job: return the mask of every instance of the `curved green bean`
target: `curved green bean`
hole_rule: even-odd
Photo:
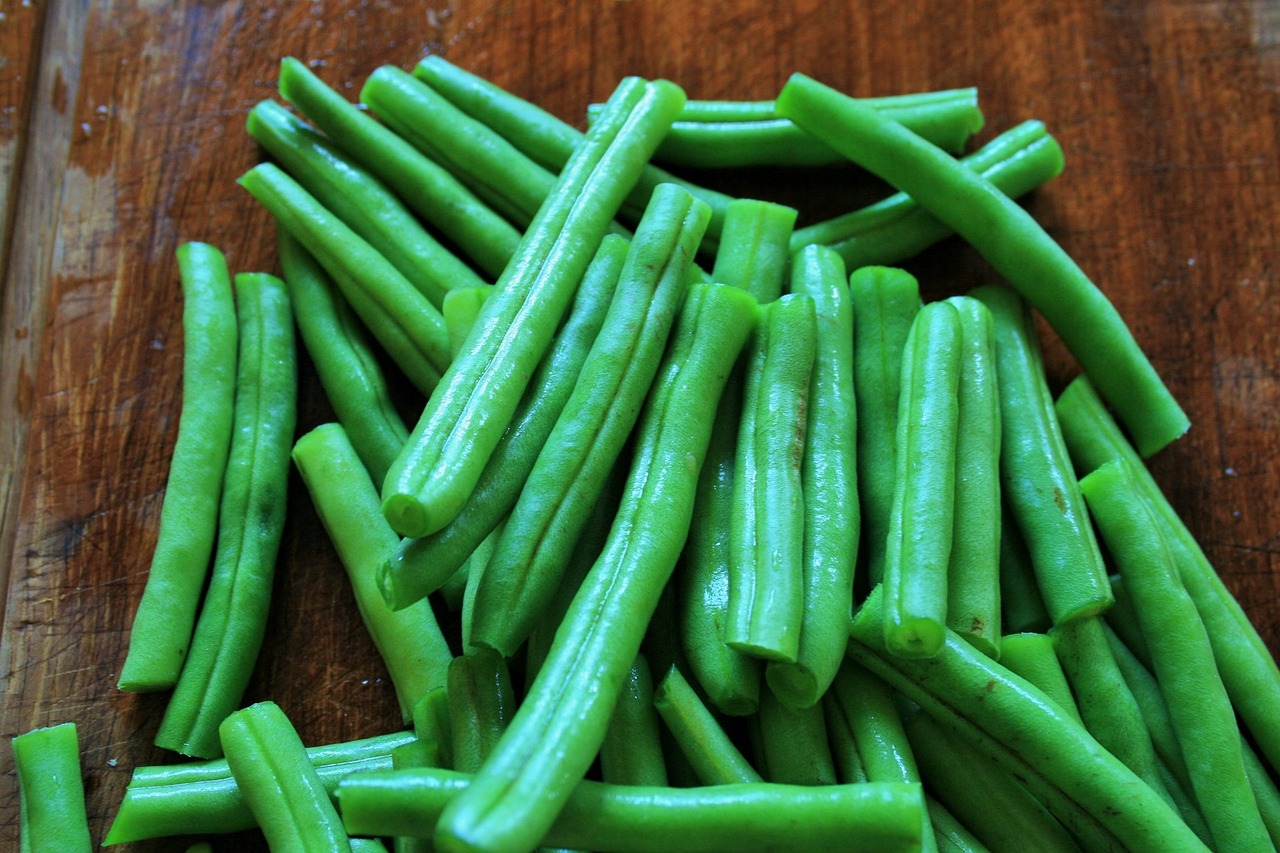
[[[156,543],[145,586],[130,630],[128,652],[117,684],[121,690],[139,692],[166,690],[175,684],[187,654],[216,536],[218,508],[231,438],[235,381],[237,336],[233,293],[225,259],[217,247],[190,241],[179,246],[176,252],[183,298],[183,386],[177,438],[173,449]]]
[[[93,849],[88,823],[77,728],[73,722],[34,729],[16,736],[10,742],[17,781],[19,837],[22,853],[87,853]]]

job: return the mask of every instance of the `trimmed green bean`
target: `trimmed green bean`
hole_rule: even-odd
[[[145,586],[129,633],[129,647],[117,686],[124,691],[147,692],[170,689],[175,683],[187,654],[216,537],[218,509],[231,438],[235,381],[237,336],[233,293],[225,259],[218,249],[205,243],[187,242],[176,249],[183,299],[183,390],[177,437],[172,454],[156,543]]]
[[[999,662],[1015,674],[1034,685],[1057,703],[1062,710],[1084,725],[1066,674],[1054,648],[1054,641],[1049,634],[1036,632],[1021,632],[1005,635],[1002,639]]]
[[[341,424],[331,423],[316,427],[297,440],[291,454],[320,519],[345,568],[362,620],[387,668],[405,722],[411,721],[413,708],[428,690],[445,685],[452,654],[428,600],[424,599],[407,608],[392,612],[386,605],[377,582],[377,571],[387,556],[400,542],[381,514],[376,487],[367,476]]]
[[[837,785],[835,764],[829,745],[824,714],[821,706],[813,705],[803,708],[792,708],[785,705],[769,690],[761,696],[758,720],[762,748],[758,756],[765,778],[770,782],[801,785]]]
[[[1029,304],[1012,290],[998,286],[981,286],[970,293],[989,308],[993,317],[1002,430],[1000,461],[1003,492],[1029,552],[1039,588],[1053,625],[1103,613],[1113,602],[1105,566],[1073,471],[1047,383],[1040,346]]]
[[[868,782],[920,782],[920,776],[911,746],[905,734],[901,717],[888,684],[854,660],[848,658],[833,681],[832,691],[856,744],[862,767]]]
[[[852,732],[852,724],[839,700],[835,690],[829,690],[822,698],[821,703],[824,713],[831,751],[837,774],[837,781],[841,784],[861,783],[869,781]]]
[[[12,738],[13,767],[17,778],[19,841],[22,853],[87,853],[93,849],[88,823],[77,726],[72,721],[26,731]]]
[[[417,539],[405,539],[381,571],[381,585],[389,605],[395,608],[406,606],[440,587],[465,564],[469,556],[513,508],[539,453],[572,392],[584,362],[603,323],[630,245],[622,237],[607,235],[585,273],[564,322],[535,371],[508,428],[495,447],[473,491],[455,519],[436,533]]]
[[[1192,790],[1217,846],[1224,850],[1266,849],[1271,844],[1244,769],[1239,732],[1234,711],[1217,671],[1208,634],[1181,582],[1158,519],[1138,487],[1129,462],[1118,458],[1099,467],[1079,481],[1090,511],[1132,597],[1137,618],[1151,654],[1154,671],[1166,700],[1181,750],[1188,765]]]
[[[854,576],[860,535],[856,448],[857,417],[853,375],[854,315],[844,265],[833,251],[812,245],[796,254],[792,269],[791,290],[814,298],[817,318],[815,361],[809,396],[801,488],[804,498],[803,596],[804,602],[796,663],[771,662],[766,669],[766,679],[773,693],[785,704],[798,708],[814,706],[826,691],[844,659],[848,621],[852,613]]]
[[[216,726],[239,706],[264,636],[276,558],[284,523],[290,457],[297,410],[297,367],[292,314],[286,286],[282,280],[263,273],[239,273],[236,278],[239,348],[233,434],[221,499],[219,529],[213,567],[189,654],[155,737],[156,745],[187,755],[208,758],[221,754]]]
[[[464,772],[476,772],[490,753],[509,723],[518,703],[505,658],[499,653],[486,649],[475,649],[453,659],[448,669],[447,697],[452,743],[452,769]]]
[[[239,789],[272,851],[304,853],[321,850],[339,852],[350,851],[347,833],[294,727],[282,710],[274,702],[263,701],[234,712],[219,725],[219,734],[228,765]]]
[[[741,288],[752,294],[762,304],[776,300],[784,292],[791,256],[789,241],[799,214],[796,209],[775,203],[753,199],[736,199],[726,204],[723,229],[711,274],[712,281]]]
[[[874,110],[802,74],[793,74],[777,97],[777,111],[918,201],[972,244],[1049,322],[1134,435],[1140,454],[1147,458],[1186,432],[1190,423],[1110,301],[1025,209],[991,186],[990,182],[956,163],[955,159]]]
[[[961,316],[954,305],[946,301],[926,303],[916,316],[904,346],[896,437],[896,484],[889,522],[884,571],[886,615],[885,639],[892,654],[926,658],[941,650],[947,625],[948,567],[953,540],[957,442],[958,396],[962,342]]]
[[[319,264],[288,232],[282,230],[278,235],[280,260],[299,334],[315,368],[325,394],[357,453],[375,482],[379,482],[407,439],[408,431],[392,399],[388,383],[368,334]]]
[[[509,729],[468,791],[446,807],[434,836],[441,848],[525,849],[537,843],[597,754],[622,680],[640,646],[648,622],[673,569],[688,531],[696,482],[709,437],[713,412],[728,374],[756,317],[755,299],[737,289],[713,285],[691,286],[664,359],[636,429],[634,458],[618,513],[601,554],[577,593],[545,661]],[[586,674],[602,688],[586,692],[577,688]]]
[[[443,167],[421,154],[410,144],[333,90],[297,59],[290,57],[281,60],[279,92],[349,155],[380,178],[425,221],[435,227],[491,277],[499,277],[515,253],[522,233],[483,203]]]
[[[486,282],[466,263],[461,260],[429,234],[415,215],[383,182],[275,101],[262,100],[248,113],[247,130],[312,196],[382,255],[439,309],[446,294],[456,287],[483,286]]]
[[[764,781],[762,776],[732,741],[713,713],[703,702],[678,668],[672,666],[654,691],[654,706],[702,785],[718,785]]]
[[[823,853],[903,853],[919,850],[925,809],[920,786],[888,783],[813,787],[754,783],[686,789],[611,785],[583,780],[576,785],[559,818],[539,838],[546,845],[579,849],[606,849],[620,853],[759,853],[786,848]],[[362,774],[345,782],[339,794],[345,823],[352,833],[390,831],[399,834],[428,834],[448,810],[476,781],[451,771],[422,769]]]
[[[453,763],[451,721],[449,709],[447,685],[427,691],[415,706],[412,714],[414,731],[418,740],[436,744],[441,767],[451,767]]]
[[[909,273],[898,268],[871,266],[852,270],[849,281],[855,319],[853,360],[855,403],[858,415],[856,453],[865,571],[869,586],[882,582],[890,515],[897,478],[896,467],[897,431],[903,352],[911,326],[921,307],[918,281]]]
[[[669,783],[660,734],[660,722],[654,701],[654,687],[649,665],[642,652],[637,655],[626,677],[601,747],[599,757],[602,780],[610,784],[664,786]]]
[[[512,417],[534,369],[543,356],[556,329],[621,200],[685,97],[674,83],[627,78],[616,88],[609,117],[595,127],[567,164],[491,298],[486,301],[479,327],[447,372],[438,393],[433,394],[383,487],[383,509],[394,529],[404,536],[420,537],[439,530],[457,515]]]
[[[638,418],[643,401],[652,383],[689,282],[689,268],[706,223],[707,207],[675,185],[659,186],[632,242],[607,315],[570,396],[526,480],[477,587],[470,642],[512,655],[527,637],[561,580],[566,562]]]
[[[455,357],[461,351],[472,328],[474,327],[484,303],[494,288],[488,285],[455,287],[444,296],[441,308],[449,339],[451,358]]]

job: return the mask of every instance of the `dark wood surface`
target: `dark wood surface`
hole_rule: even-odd
[[[860,96],[977,85],[988,122],[979,141],[1026,118],[1042,118],[1066,151],[1066,173],[1025,202],[1113,300],[1194,422],[1190,433],[1151,462],[1156,475],[1271,646],[1280,650],[1280,299],[1277,261],[1280,250],[1280,4],[1174,1],[1086,4],[985,0],[940,3],[494,2],[117,2],[0,1],[0,220],[4,283],[0,349],[0,578],[7,593],[0,650],[0,849],[16,847],[17,800],[7,739],[31,728],[72,719],[80,725],[92,834],[100,841],[134,765],[174,760],[151,744],[165,697],[124,695],[113,687],[154,541],[180,399],[181,305],[173,253],[180,241],[198,239],[221,246],[234,270],[277,270],[270,221],[234,180],[262,156],[242,126],[251,105],[273,95],[279,58],[296,55],[351,97],[380,63],[406,68],[435,51],[575,123],[626,74],[669,77],[697,98],[769,99],[797,69]],[[295,477],[265,648],[247,700],[272,698],[282,705],[309,744],[375,734],[400,725],[392,692],[357,617],[338,564]],[[698,175],[707,183],[793,202],[807,221],[875,188],[852,170],[832,174]],[[981,259],[953,239],[908,263],[932,298],[994,278]],[[319,423],[328,413],[305,366],[301,428]],[[1074,375],[1075,365],[1046,331],[1051,379],[1057,387]],[[182,850],[186,839],[135,845],[137,850]],[[242,835],[216,849],[246,849],[256,842]]]

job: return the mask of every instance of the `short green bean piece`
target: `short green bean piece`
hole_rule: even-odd
[[[796,663],[804,604],[803,576],[805,507],[800,474],[804,459],[810,384],[816,355],[817,327],[815,300],[806,294],[789,294],[761,307],[761,316],[748,347],[743,406],[734,476],[733,511],[730,521],[730,560],[728,617],[724,641],[741,652],[771,660]]]
[[[312,851],[350,851],[350,845],[341,820],[304,748],[302,741],[286,715],[274,702],[263,701],[234,712],[219,725],[219,733],[228,765],[247,804],[273,851],[284,853],[308,853]]]
[[[1234,711],[1217,672],[1207,632],[1181,582],[1157,517],[1138,487],[1129,462],[1119,458],[1103,465],[1079,481],[1090,511],[1132,597],[1137,618],[1152,657],[1153,669],[1167,702],[1180,748],[1190,770],[1191,787],[1216,844],[1222,850],[1264,850],[1271,844],[1244,768],[1240,736]]]
[[[487,206],[443,167],[420,153],[410,144],[324,83],[300,61],[290,56],[280,62],[279,92],[349,155],[375,174],[428,224],[434,226],[489,276],[497,278],[514,255],[522,233]]]
[[[1030,305],[1011,289],[987,284],[970,292],[992,311],[1002,428],[1000,451],[1002,492],[1026,544],[1039,588],[1053,625],[1103,613],[1113,602],[1105,566],[1074,473],[1054,408]]]
[[[286,285],[276,277],[260,273],[241,273],[235,277],[239,347],[233,435],[220,505],[220,522],[212,572],[189,654],[156,735],[156,745],[188,755],[207,759],[221,754],[217,731],[220,721],[239,707],[264,636],[278,548],[283,529],[291,451],[297,411],[297,370],[293,318]]]
[[[1182,435],[1190,425],[1188,419],[1150,363],[1112,303],[1068,255],[1024,209],[952,157],[889,119],[803,74],[793,74],[777,97],[777,111],[918,201],[968,241],[1041,312],[1136,437],[1138,451],[1146,458]]]
[[[920,850],[925,808],[920,786],[889,783],[811,787],[756,783],[690,788],[623,786],[586,781],[578,782],[559,817],[536,842],[555,847],[633,853],[764,853],[785,848],[822,853],[904,853]],[[475,783],[464,774],[427,768],[364,774],[346,781],[338,794],[344,820],[350,833],[430,834],[442,814]]]
[[[991,315],[985,305],[972,297],[956,296],[947,300],[958,310],[961,328],[961,347],[955,460],[956,464],[952,546],[947,571],[947,625],[993,658],[999,658],[1002,629],[1000,591],[1001,490],[999,468],[1001,428],[995,349]]]
[[[641,652],[636,658],[624,682],[600,751],[601,779],[611,784],[664,786],[669,783],[662,747],[660,721],[654,702],[654,685],[647,658]]]
[[[512,509],[540,451],[573,390],[582,367],[607,313],[630,244],[623,238],[607,234],[583,277],[562,325],[534,373],[505,433],[496,445],[472,493],[455,518],[441,530],[420,539],[405,539],[383,568],[381,584],[390,607],[404,607],[439,588],[465,564],[469,556]]]
[[[723,229],[711,276],[714,281],[748,290],[761,304],[776,300],[784,292],[791,257],[790,240],[799,213],[796,209],[780,204],[754,199],[735,199],[726,205]]]
[[[616,89],[607,118],[594,127],[563,171],[485,307],[467,346],[449,368],[438,392],[432,395],[401,456],[393,466],[383,486],[383,509],[391,524],[402,536],[420,537],[438,531],[457,515],[510,421],[537,363],[542,359],[582,277],[622,199],[685,97],[674,83],[627,78]]]
[[[115,817],[103,842],[104,846],[167,836],[233,833],[254,828],[257,824],[224,758],[205,761],[140,767],[134,770]],[[404,731],[357,740],[306,748],[306,753],[331,799],[341,778],[355,771],[392,769],[392,750],[417,741],[414,732]]]
[[[875,782],[920,782],[920,776],[911,746],[903,729],[902,720],[889,685],[853,659],[848,658],[838,673],[831,690],[857,746],[858,754],[867,780]]]
[[[448,667],[447,697],[452,741],[452,769],[464,772],[476,772],[487,757],[513,716],[517,701],[506,659],[496,652],[488,649],[475,649],[455,658]]]
[[[831,752],[823,709],[817,704],[802,708],[793,708],[783,704],[770,690],[762,693],[758,717],[761,748],[758,759],[767,780],[774,783],[804,785],[837,785],[835,762]]]
[[[361,618],[388,670],[405,722],[411,721],[413,708],[427,691],[445,684],[452,655],[428,599],[395,612],[387,607],[378,585],[377,570],[400,541],[382,517],[376,486],[370,481],[341,424],[331,423],[319,425],[297,440],[291,456],[310,494],[315,509],[346,570]]]
[[[634,456],[617,515],[602,552],[573,599],[547,657],[507,731],[469,789],[447,807],[433,836],[441,850],[523,850],[536,845],[596,756],[619,690],[687,536],[698,473],[707,447],[716,401],[757,314],[755,299],[734,287],[692,285],[636,430]],[[578,689],[584,678],[599,686],[589,691]]]
[[[801,471],[801,488],[804,498],[804,540],[802,562],[804,604],[796,663],[771,662],[766,669],[766,679],[772,691],[783,703],[795,708],[813,707],[827,689],[843,661],[852,606],[856,557],[860,543],[860,513],[857,478],[857,416],[853,374],[854,315],[844,265],[832,250],[810,245],[796,254],[792,267],[791,290],[814,298],[816,314],[815,362],[809,392],[805,445]]]
[[[119,689],[137,692],[165,690],[174,686],[187,653],[216,536],[219,503],[231,438],[236,366],[237,336],[233,293],[225,259],[217,247],[190,241],[179,246],[176,252],[183,299],[183,384],[181,413],[160,516],[160,526],[147,579],[130,631],[128,652],[119,679]]]
[[[903,352],[896,441],[896,484],[889,520],[884,571],[886,618],[884,628],[889,651],[900,656],[929,657],[942,649],[947,624],[948,570],[954,530],[955,483],[957,472],[958,391],[963,338],[959,311],[948,301],[925,303],[912,324]]]
[[[895,267],[869,266],[851,270],[849,285],[854,317],[853,381],[858,419],[856,455],[865,574],[870,587],[883,580],[885,550],[894,491],[897,482],[896,451],[903,351],[913,322],[921,307],[919,284],[912,274]]]
[[[654,695],[654,706],[702,785],[716,785],[763,781],[762,776],[733,742],[714,714],[703,702],[678,668],[673,665],[656,688]]]
[[[496,543],[476,590],[470,642],[512,655],[529,634],[562,579],[565,563],[603,490],[606,479],[634,427],[656,372],[689,282],[689,272],[707,220],[707,207],[680,188],[666,183],[658,188],[632,242],[607,315],[578,377],[577,384],[545,442]]]
[[[278,234],[280,260],[300,338],[313,363],[325,394],[357,453],[375,482],[379,482],[407,439],[408,431],[392,398],[389,384],[367,332],[319,264],[286,230]]]
[[[16,736],[11,741],[13,767],[17,777],[19,840],[21,853],[86,853],[93,849],[88,823],[77,726],[68,722],[35,729]]]
[[[438,242],[411,211],[383,182],[276,102],[267,100],[256,105],[248,115],[247,130],[267,152],[323,205],[390,262],[436,307],[441,309],[444,296],[455,287],[482,286],[485,282],[471,267]]]

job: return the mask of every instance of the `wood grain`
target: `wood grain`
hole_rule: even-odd
[[[164,697],[123,695],[113,687],[153,543],[180,401],[181,309],[173,252],[180,241],[200,238],[222,247],[234,270],[276,270],[270,221],[234,181],[262,156],[242,127],[249,107],[274,93],[278,59],[294,54],[353,98],[367,74],[384,62],[406,68],[435,51],[576,123],[625,74],[670,77],[695,98],[770,98],[794,70],[860,95],[976,85],[988,120],[982,141],[1025,118],[1042,118],[1064,146],[1068,171],[1026,203],[1111,297],[1194,422],[1191,433],[1152,461],[1154,472],[1274,651],[1280,644],[1280,294],[1276,293],[1280,211],[1280,4],[1215,2],[1072,4],[999,0],[911,4],[840,2],[677,3],[668,0],[539,4],[492,0],[398,4],[382,2],[54,2],[4,6],[0,175],[13,182],[0,224],[10,221],[0,353],[0,507],[6,507],[0,557],[9,570],[0,657],[2,738],[65,719],[80,724],[93,837],[102,838],[134,765],[173,760],[151,745]],[[400,725],[391,689],[356,616],[340,568],[295,477],[266,645],[246,701],[270,697],[284,706],[308,744],[374,734]],[[795,203],[806,222],[878,190],[853,169],[813,175],[778,170],[748,177],[699,173],[704,183]],[[994,275],[972,251],[950,240],[909,263],[930,297],[961,291]],[[16,798],[9,751],[0,749],[0,850],[16,846]],[[325,420],[328,409],[306,367],[300,430]],[[1052,381],[1059,387],[1076,373],[1072,360],[1045,329]],[[216,850],[258,849],[252,834],[218,842]],[[134,845],[136,851],[182,850],[189,838]]]

